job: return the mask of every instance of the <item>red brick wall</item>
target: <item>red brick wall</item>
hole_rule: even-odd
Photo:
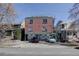
[[[46,26],[47,30],[47,32],[52,32],[53,30],[52,26],[53,27],[54,27],[54,23],[51,21],[54,19],[50,18],[47,18],[47,24],[42,24],[43,21],[41,17],[35,17],[33,20],[33,24],[29,24],[29,19],[26,19],[25,25],[25,29],[27,33],[28,31],[28,29],[30,26],[34,29],[31,31],[36,32],[42,32],[42,27],[45,26]]]
[[[33,27],[33,31],[36,32],[41,32],[42,22],[41,18],[38,18],[34,19]]]
[[[52,32],[53,30],[53,28],[51,27],[55,26],[51,23],[53,23],[52,20],[49,19],[48,22],[47,26],[48,32]]]

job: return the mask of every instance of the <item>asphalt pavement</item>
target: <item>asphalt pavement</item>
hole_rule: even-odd
[[[73,47],[66,46],[55,43],[51,43],[43,42],[44,41],[37,43],[30,43],[27,41],[13,40],[9,39],[11,38],[9,37],[5,39],[3,39],[0,43],[0,56],[79,56],[79,50],[78,49],[74,49]]]
[[[57,45],[53,45],[53,43],[51,47],[47,47],[51,45],[46,46],[42,46],[42,44],[40,48],[38,44],[38,47],[34,47],[34,45],[26,48],[0,48],[0,56],[79,56],[79,50],[69,47],[65,46]],[[35,43],[35,45],[36,45],[36,44]]]

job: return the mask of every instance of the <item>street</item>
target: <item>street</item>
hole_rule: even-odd
[[[8,37],[4,39],[0,42],[0,56],[79,56],[79,50],[78,49],[74,49],[73,47],[66,46],[55,43],[49,43],[41,41],[38,43],[30,43],[27,41],[13,40],[10,39],[10,37]]]
[[[71,48],[63,46],[57,45],[52,45],[52,47],[43,47],[39,48],[41,47],[37,47],[33,48],[35,47],[31,48],[33,47],[23,48],[0,48],[0,55],[3,56],[79,56],[79,50],[78,50]]]

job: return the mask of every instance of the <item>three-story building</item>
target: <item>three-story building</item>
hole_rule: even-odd
[[[52,33],[54,30],[54,22],[55,18],[54,17],[42,16],[37,16],[35,17],[27,17],[25,18],[25,22],[23,23],[26,23],[22,26],[24,26],[26,38],[27,38],[27,35],[30,39],[31,38],[33,34],[34,35],[40,36],[44,34],[47,34],[45,35]]]

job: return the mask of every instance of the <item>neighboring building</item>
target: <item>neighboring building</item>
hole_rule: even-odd
[[[0,24],[0,38],[3,37],[8,36],[12,36],[13,38],[13,33],[16,29],[17,28],[21,29],[20,28],[20,24],[12,24],[14,25],[10,24]]]
[[[0,30],[14,30],[16,28],[20,28],[21,25],[19,24],[0,24]]]
[[[25,28],[25,19],[21,24],[21,28]]]
[[[61,36],[60,40],[68,40],[69,37],[74,35],[74,33],[76,33],[75,29],[74,20],[69,20],[64,22],[63,20],[57,27],[58,34],[59,32]]]
[[[21,26],[21,24],[15,24],[14,23],[13,28],[20,28]]]
[[[62,30],[70,31],[74,31],[75,28],[73,27],[74,25],[73,26],[74,20],[69,20],[67,21],[63,21],[60,23],[59,24],[57,27],[57,31],[58,29],[59,31]]]
[[[7,30],[12,29],[12,26],[9,24],[0,24],[0,30]]]
[[[59,20],[55,27],[55,31],[59,31],[61,28],[61,23],[64,22],[60,20],[60,22]]]

